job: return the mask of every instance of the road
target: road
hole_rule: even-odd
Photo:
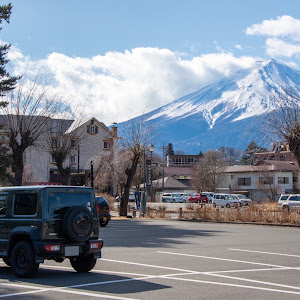
[[[94,270],[87,274],[74,273],[67,259],[63,264],[48,261],[42,265],[34,278],[23,280],[15,278],[10,269],[0,262],[0,297],[18,299],[82,299],[83,297],[109,299],[243,299],[300,299],[300,293],[300,229],[272,226],[202,223],[197,222],[138,219],[112,220],[106,228],[101,228],[101,236],[105,242],[102,255]]]

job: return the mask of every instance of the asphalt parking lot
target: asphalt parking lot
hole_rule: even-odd
[[[82,299],[83,297],[109,299],[256,299],[300,299],[300,243],[299,238],[300,228],[269,226],[223,224],[160,220],[125,219],[111,221],[106,228],[101,228],[101,235],[105,242],[102,254],[103,258],[98,261],[94,270],[86,274],[75,273],[67,260],[61,264],[50,261],[40,265],[39,271],[33,278],[24,280],[14,277],[9,267],[0,261],[0,298],[27,299]]]

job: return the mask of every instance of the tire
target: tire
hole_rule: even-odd
[[[101,227],[105,227],[108,223],[108,221],[100,221],[100,225]]]
[[[85,207],[78,206],[76,207],[71,207],[65,214],[63,220],[63,232],[66,238],[76,242],[83,242],[87,240],[90,236],[93,230],[93,218],[91,212]]]
[[[226,206],[226,208],[230,208],[230,204],[227,203]]]
[[[3,257],[2,259],[4,263],[8,266],[11,266],[11,263],[9,258],[7,257]]]
[[[289,212],[290,210],[289,206],[287,205],[283,205],[283,207],[282,207],[284,211]]]
[[[96,263],[97,259],[91,254],[87,255],[81,255],[77,257],[72,257],[70,258],[70,262],[75,271],[82,273],[85,272],[88,272],[93,269]]]
[[[242,203],[240,201],[239,206],[242,207]]]
[[[32,246],[29,242],[24,241],[20,241],[13,247],[11,255],[11,264],[12,270],[17,277],[26,278],[27,278],[31,277],[33,273],[37,271],[40,265],[35,263],[35,257]]]
[[[213,207],[216,208],[216,204],[214,203],[213,202]]]

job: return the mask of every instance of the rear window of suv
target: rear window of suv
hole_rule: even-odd
[[[87,209],[91,209],[92,202],[93,200],[90,193],[86,192],[49,192],[48,197],[49,213],[52,214],[61,214],[65,213],[68,208],[75,206],[83,206],[89,208]]]

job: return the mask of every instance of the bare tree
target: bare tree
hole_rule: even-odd
[[[279,187],[279,186],[275,184],[275,177],[268,167],[268,165],[261,165],[263,166],[258,166],[259,170],[260,168],[258,181],[256,183],[257,189],[263,193],[269,200],[275,200],[275,196]]]
[[[97,157],[97,161],[93,160],[95,166],[97,165],[95,172],[96,176],[95,175],[94,185],[97,190],[102,192],[109,191],[113,185],[113,184],[116,180],[114,166],[113,162],[112,155],[111,153],[104,153]]]
[[[123,130],[121,148],[122,157],[127,158],[118,163],[123,166],[124,177],[119,177],[122,190],[120,205],[120,216],[127,216],[127,208],[129,196],[130,189],[133,183],[134,177],[139,163],[145,152],[146,145],[150,142],[153,137],[153,129],[145,122],[143,118],[139,118],[129,123],[127,127]]]
[[[287,143],[289,145],[289,149],[293,152],[300,166],[300,96],[291,90],[287,89],[278,96],[277,101],[279,108],[278,110],[275,110],[269,113],[269,117],[267,119],[267,126],[268,130],[267,133],[270,139],[272,140],[276,139],[283,142]]]
[[[217,187],[219,186],[223,178],[222,172],[227,164],[224,159],[222,154],[218,151],[212,150],[208,150],[200,160],[199,159],[199,164],[193,167],[192,179],[192,183],[196,190],[201,193],[201,192],[206,191],[215,192]]]
[[[239,150],[237,150],[233,147],[221,147],[219,150],[220,154],[223,155],[224,160],[231,166],[237,163],[238,159],[241,155],[241,151]]]
[[[53,162],[55,162],[57,168],[60,175],[60,178],[63,185],[70,185],[70,177],[71,169],[70,164],[75,155],[72,156],[72,152],[78,152],[78,146],[80,142],[82,142],[87,135],[85,131],[79,129],[83,122],[83,121],[79,119],[74,121],[74,120],[67,119],[68,114],[64,114],[59,118],[52,119],[51,125],[51,130],[49,130],[47,134],[44,135],[44,141],[43,143],[45,150],[49,152],[52,157]]]
[[[8,106],[0,108],[2,113],[1,120],[1,124],[6,135],[9,141],[9,146],[12,152],[13,170],[15,174],[13,185],[21,185],[22,181],[24,165],[24,153],[28,148],[36,145],[38,140],[45,132],[49,131],[50,122],[49,121],[55,112],[57,107],[56,96],[51,93],[48,88],[44,77],[38,75],[34,81],[27,81],[24,77],[18,82],[18,86],[6,96],[5,101]]]

